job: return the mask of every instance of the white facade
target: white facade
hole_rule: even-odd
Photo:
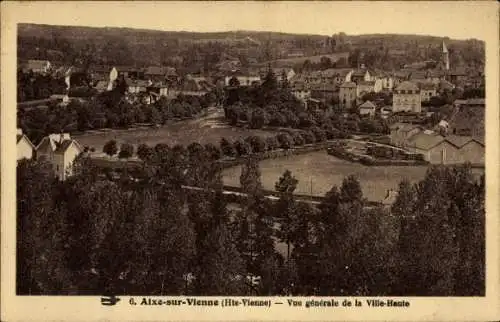
[[[420,92],[421,96],[421,100],[422,102],[426,102],[430,100],[431,97],[436,96],[437,96],[437,90],[435,89],[422,89]]]
[[[405,112],[410,112],[421,113],[421,100],[420,89],[414,84],[408,81],[402,83],[398,86],[394,92],[393,97],[393,113],[404,111]]]
[[[305,100],[311,98],[311,91],[309,90],[292,90],[292,94],[298,99],[301,100]]]
[[[18,161],[24,159],[32,159],[35,147],[34,146],[28,138],[23,134],[21,129],[17,129],[17,142],[16,146],[17,154],[17,159]]]
[[[73,163],[75,159],[83,150],[78,142],[72,139],[68,133],[64,133],[60,134],[52,134],[44,138],[36,148],[37,158],[51,163],[54,173],[60,180],[64,180],[73,173]]]
[[[65,180],[69,176],[73,175],[73,163],[76,158],[82,151],[77,142],[72,139],[70,146],[64,151],[54,153],[54,163],[56,176],[61,180]]]

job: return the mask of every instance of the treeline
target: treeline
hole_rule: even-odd
[[[18,109],[18,127],[22,128],[24,133],[34,142],[38,142],[45,136],[52,133],[83,131],[105,128],[127,128],[137,124],[148,123],[154,125],[161,125],[171,120],[182,118],[191,117],[200,113],[216,100],[211,93],[201,97],[181,95],[171,101],[163,97],[153,104],[144,104],[139,101],[132,102],[126,99],[124,95],[117,92],[112,91],[103,93],[86,101],[71,101],[67,106],[62,107],[56,102],[48,103],[45,109],[37,108],[26,110]]]
[[[55,94],[61,94],[65,93],[67,85],[65,83],[64,78],[56,78],[49,75],[36,75],[32,73],[23,73],[20,69],[17,74],[17,102],[29,101],[32,100],[45,99]]]
[[[267,126],[306,129],[316,126],[329,133],[344,132],[358,132],[386,134],[390,132],[388,123],[380,117],[370,118],[362,118],[352,109],[345,117],[338,106],[331,106],[327,109],[306,109],[304,105],[292,95],[287,81],[278,83],[275,73],[269,72],[260,86],[242,87],[235,81],[226,91],[226,97],[224,110],[226,118],[231,125],[246,124],[253,129],[259,129]]]
[[[94,28],[24,24],[19,26],[17,56],[23,59],[45,59],[61,61],[71,64],[77,63],[82,65],[99,64],[131,65],[144,66],[160,64],[196,70],[213,68],[215,64],[223,60],[226,55],[239,58],[244,66],[250,59],[261,61],[280,58],[285,53],[298,50],[306,56],[337,52],[349,52],[352,57],[348,62],[350,66],[356,67],[360,62],[370,67],[390,70],[411,62],[433,59],[437,61],[441,60],[441,46],[442,38],[413,35],[346,35],[341,33],[328,37],[316,35],[302,35],[267,32],[188,33],[168,32],[161,31],[112,28]],[[459,41],[447,39],[451,65],[456,66],[460,64],[484,68],[484,42],[476,40]],[[394,50],[404,50],[404,55],[396,55],[390,52]],[[254,41],[245,41],[246,36],[257,41],[257,45]],[[228,37],[238,39],[234,41],[228,41]],[[322,68],[326,64],[320,64],[317,68]]]
[[[256,135],[241,137],[235,139],[221,138],[219,145],[211,143],[202,144],[197,142],[193,142],[186,147],[178,144],[172,147],[164,143],[159,143],[154,146],[150,146],[144,143],[138,145],[136,150],[132,144],[124,143],[119,147],[117,142],[114,140],[107,141],[103,148],[102,152],[110,156],[116,155],[120,158],[129,158],[135,154],[143,161],[148,162],[159,161],[164,159],[163,155],[168,155],[176,151],[184,154],[187,159],[192,158],[199,159],[204,162],[211,162],[226,158],[238,158],[262,154],[280,149],[287,150],[312,144],[325,142],[326,140],[345,139],[349,137],[347,134],[334,129],[331,131],[326,131],[316,126],[314,126],[306,130],[288,131],[284,131],[273,136],[264,137]],[[84,152],[88,152],[93,147],[85,147]]]
[[[380,117],[365,117],[361,116],[355,111],[347,111],[348,115],[344,116],[341,112],[334,110],[313,110],[303,111],[296,113],[291,110],[283,109],[279,109],[274,105],[266,106],[265,108],[237,105],[226,108],[226,117],[231,125],[246,125],[253,129],[260,129],[266,127],[279,127],[297,129],[307,129],[313,127],[319,127],[328,133],[341,132],[358,132],[388,134],[390,131],[388,122],[384,119]]]
[[[430,168],[424,180],[412,186],[407,180],[400,184],[398,197],[390,212],[382,208],[366,208],[360,184],[354,176],[347,177],[340,187],[333,186],[319,207],[296,202],[293,193],[299,183],[288,170],[277,180],[275,188],[281,198],[272,203],[263,196],[258,162],[250,158],[242,169],[240,179],[241,189],[249,195],[236,210],[230,210],[223,196],[220,170],[206,163],[184,158],[183,153],[175,153],[156,165],[144,165],[143,180],[137,183],[124,176],[118,181],[103,180],[87,158],[81,158],[74,164],[75,176],[62,183],[55,181],[49,165],[36,161],[20,161],[17,170],[17,294],[67,294],[236,295],[307,295],[330,296],[347,295],[370,296],[410,295],[429,296],[485,296],[484,176],[477,182],[468,166]],[[180,186],[191,182],[206,190],[187,193]],[[284,246],[285,252],[276,251],[276,240]]]

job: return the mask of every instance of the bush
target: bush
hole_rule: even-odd
[[[257,109],[254,109],[251,115],[249,122],[250,128],[254,129],[258,129],[261,128],[269,123],[269,117],[267,112],[260,108],[255,108]]]
[[[375,160],[371,157],[367,156],[362,156],[359,160],[359,162],[365,165],[371,165],[375,164]]]
[[[280,133],[277,137],[277,139],[281,148],[286,149],[290,149],[293,145],[293,140],[291,136],[287,133]]]
[[[103,147],[103,152],[110,156],[111,156],[115,155],[118,151],[117,142],[114,140],[109,140]]]
[[[211,143],[207,143],[206,145],[205,143],[205,153],[206,153],[209,160],[216,160],[220,159],[222,155],[221,151],[218,147]]]
[[[270,151],[277,149],[279,147],[279,143],[276,136],[266,137],[266,142],[267,150]]]
[[[266,142],[262,137],[256,136],[250,136],[248,141],[251,147],[253,153],[261,153],[266,151]]]
[[[297,146],[301,146],[305,144],[305,140],[301,134],[299,133],[294,133],[292,137],[293,137],[294,145]]]
[[[311,130],[314,135],[316,142],[321,142],[326,140],[326,135],[325,131],[320,128],[316,126],[315,126],[311,128]]]
[[[151,157],[153,153],[153,149],[148,146],[149,145],[142,143],[144,144],[140,144],[137,149],[137,155],[142,161],[146,160],[150,157]]]
[[[310,144],[315,143],[316,139],[315,140],[315,135],[310,131],[305,131],[302,135],[305,141],[305,144]]]
[[[153,152],[156,156],[159,161],[162,162],[167,161],[170,154],[170,147],[166,144],[162,143],[158,143],[154,148],[154,150]]]
[[[121,145],[120,150],[118,157],[121,158],[129,158],[133,155],[134,151],[134,147],[131,144],[125,143]]]
[[[187,146],[187,150],[189,158],[192,160],[198,160],[203,161],[203,160],[205,156],[205,151],[204,146],[197,142],[193,142]]]
[[[234,146],[237,156],[243,156],[247,155],[251,152],[251,148],[248,142],[247,142],[241,138],[234,142]]]
[[[273,113],[271,117],[270,115],[269,125],[276,126],[283,126],[287,125],[287,120],[286,116],[282,113],[280,112]]]
[[[225,138],[222,138],[220,142],[220,149],[221,151],[224,156],[233,157],[236,155],[235,149],[233,144]]]

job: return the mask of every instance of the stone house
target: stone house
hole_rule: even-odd
[[[398,86],[394,92],[393,97],[393,111],[394,113],[403,111],[408,112],[421,113],[421,101],[420,90],[416,84],[410,81],[406,81],[398,85]]]
[[[339,86],[339,98],[340,106],[347,109],[354,107],[356,103],[357,95],[357,85],[353,82],[347,82]]]

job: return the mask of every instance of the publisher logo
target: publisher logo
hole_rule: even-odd
[[[101,304],[107,306],[112,306],[117,305],[115,304],[121,300],[115,296],[109,296],[107,297],[101,297]]]

